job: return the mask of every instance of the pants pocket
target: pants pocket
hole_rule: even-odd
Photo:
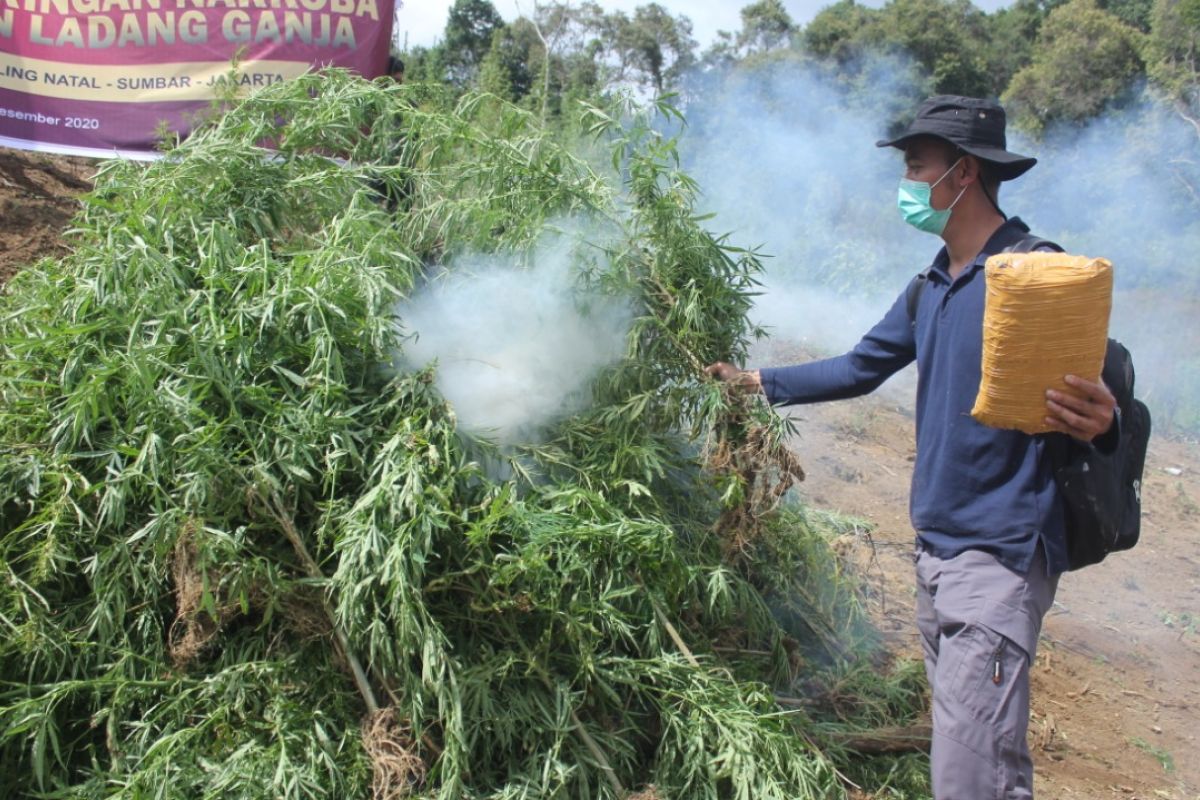
[[[1028,658],[1024,650],[1012,640],[984,625],[975,624],[967,626],[951,639],[943,642],[943,648],[953,641],[956,666],[947,686],[948,700],[974,721],[995,727],[997,734],[1014,732],[1019,727],[1023,733],[1020,715],[1028,712]]]

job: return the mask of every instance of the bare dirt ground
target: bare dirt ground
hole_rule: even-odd
[[[1200,522],[1200,444],[1180,438],[1156,437],[1151,442],[1143,489],[1144,516],[1142,538],[1134,550],[1113,555],[1103,564],[1063,576],[1054,608],[1047,617],[1035,666],[1029,742],[1035,757],[1037,797],[1142,800],[1197,800],[1200,796]],[[908,485],[915,453],[910,390],[886,387],[874,397],[791,409],[799,434],[794,444],[809,476],[799,490],[810,504],[864,518],[876,527],[854,548],[873,588],[873,611],[895,652],[921,658],[914,622],[913,534],[907,515]],[[775,352],[770,363],[788,363]]]
[[[1200,447],[1195,442],[1161,437],[1152,440],[1145,478],[1143,539],[1135,550],[1111,557],[1105,564],[1063,577],[1056,604],[1047,620],[1035,669],[1030,742],[1035,757],[1037,794],[1043,799],[1200,800],[1200,536]],[[809,475],[800,492],[810,503],[867,519],[875,528],[854,545],[873,587],[873,609],[892,649],[919,658],[913,618],[912,533],[906,513],[913,452],[911,391],[887,387],[875,397],[794,410],[800,434],[794,444]],[[92,161],[0,150],[0,285],[20,267],[64,250],[63,235],[95,168]],[[770,363],[787,363],[787,354],[770,353]]]
[[[76,196],[90,188],[95,166],[92,160],[27,153],[0,148],[0,286],[17,270],[45,256],[64,251],[63,235],[77,207]]]

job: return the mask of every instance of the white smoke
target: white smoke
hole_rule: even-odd
[[[690,123],[680,138],[685,164],[703,189],[705,210],[716,213],[709,226],[741,245],[758,247],[766,255],[763,295],[756,304],[754,318],[777,338],[804,344],[820,352],[844,352],[881,317],[915,273],[927,266],[942,243],[903,224],[895,208],[895,188],[904,168],[898,150],[874,147],[894,123],[900,97],[910,112],[917,96],[907,65],[882,61],[856,71],[872,80],[851,88],[806,62],[783,61],[752,71],[740,70],[709,84],[685,109]],[[1039,164],[1023,178],[1004,185],[999,201],[1007,213],[1022,217],[1037,234],[1056,241],[1073,253],[1107,257],[1115,264],[1116,288],[1111,334],[1129,344],[1138,369],[1138,390],[1163,422],[1200,425],[1200,414],[1187,418],[1200,387],[1200,327],[1195,324],[1200,273],[1195,266],[1200,234],[1200,136],[1169,109],[1149,99],[1139,108],[1116,110],[1086,127],[1060,130],[1035,144],[1009,129],[1010,149],[1039,157]],[[756,354],[761,366],[781,351]]]
[[[1110,333],[1130,347],[1137,368],[1137,393],[1147,401],[1160,427],[1184,426],[1193,430],[1200,428],[1200,330],[1198,323],[1200,283],[1197,254],[1200,241],[1200,135],[1169,108],[1148,98],[1139,107],[1109,114],[1082,128],[1056,130],[1040,147],[1019,141],[1042,159],[1036,168],[1014,185],[1009,203],[1015,208],[1027,209],[1042,235],[1056,240],[1072,252],[1107,257],[1113,262],[1116,287]]]
[[[548,425],[591,404],[591,383],[599,370],[623,357],[632,313],[627,301],[584,288],[580,283],[581,268],[596,268],[584,237],[568,231],[548,234],[528,253],[472,255],[456,258],[452,269],[433,281],[397,310],[406,331],[416,335],[404,347],[404,360],[417,368],[436,361],[436,386],[454,409],[461,428],[504,445],[535,442]]]
[[[774,338],[805,345],[808,352],[838,353],[850,348],[902,293],[912,275],[930,263],[941,241],[904,225],[895,208],[896,187],[903,169],[899,152],[873,146],[888,133],[892,116],[889,98],[906,94],[903,86],[880,84],[877,98],[855,96],[807,66],[790,64],[736,75],[694,100],[686,110],[690,125],[680,135],[684,161],[704,191],[706,210],[717,214],[708,224],[740,246],[754,246],[773,257],[765,260],[764,291],[753,311],[759,322],[772,326]],[[1200,428],[1200,136],[1170,110],[1149,100],[1141,107],[1115,111],[1082,128],[1057,131],[1039,143],[1010,134],[1010,149],[1039,157],[1037,167],[1001,189],[1001,207],[1029,223],[1034,232],[1078,254],[1107,257],[1114,263],[1116,287],[1110,332],[1129,346],[1137,368],[1137,391],[1154,413],[1156,430]],[[1117,588],[1102,597],[1105,618],[1098,621],[1087,609],[1099,597],[1059,591],[1074,614],[1059,626],[1100,642],[1116,624],[1138,632],[1137,652],[1163,654],[1165,665],[1187,660],[1178,606],[1171,592],[1132,594],[1140,588],[1128,577],[1123,588],[1117,575],[1161,568],[1172,559],[1148,540],[1170,534],[1186,548],[1196,535],[1169,507],[1171,488],[1161,483],[1143,546],[1092,569],[1124,572],[1088,572],[1083,582]],[[753,366],[776,365],[807,357],[777,343],[754,354]],[[913,400],[911,387],[894,385],[889,401]]]
[[[874,142],[887,132],[888,116],[898,110],[895,98],[910,95],[907,64],[885,59],[860,70],[874,79],[872,96],[853,103],[844,87],[806,62],[781,61],[753,71],[734,71],[687,108],[689,126],[681,141],[686,166],[697,179],[704,193],[703,208],[716,214],[711,226],[740,244],[757,247],[766,255],[763,291],[752,312],[753,321],[767,328],[775,342],[792,342],[818,353],[841,352],[851,347],[882,316],[912,275],[927,265],[936,249],[929,237],[907,228],[897,218],[894,201],[900,170],[896,151],[875,149]],[[755,366],[776,365],[787,347],[759,347],[753,355]]]

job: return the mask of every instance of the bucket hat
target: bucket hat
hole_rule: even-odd
[[[994,165],[994,172],[1000,180],[1010,180],[1020,176],[1037,163],[1036,158],[1009,152],[1006,148],[1006,117],[1004,109],[997,102],[976,98],[948,95],[939,95],[927,99],[919,106],[915,118],[906,130],[896,138],[877,141],[876,147],[896,147],[903,150],[912,139],[922,136],[933,136],[949,142],[969,154]]]

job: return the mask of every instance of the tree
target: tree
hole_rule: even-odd
[[[1079,122],[1094,116],[1127,93],[1132,83],[1144,70],[1140,52],[1144,43],[1143,35],[1110,13],[1099,8],[1093,0],[1072,0],[1068,4],[1054,10],[1042,26],[1034,48],[1032,62],[1016,74],[1003,98],[1019,125],[1033,132],[1040,132],[1054,122]]]
[[[884,51],[904,53],[913,58],[931,80],[931,89],[937,93],[983,96],[990,94],[991,82],[984,56],[986,39],[985,15],[968,0],[892,0],[882,10],[878,24],[869,31]]]
[[[534,14],[530,25],[542,47],[540,110],[541,119],[546,119],[551,91],[551,78],[555,53],[561,42],[566,37],[573,19],[570,3],[559,3],[553,2],[544,6],[534,0]]]
[[[1175,107],[1177,112],[1194,127],[1200,137],[1200,65],[1196,62],[1200,51],[1200,0],[1157,0],[1153,9],[1151,31],[1146,49],[1149,74],[1157,89],[1163,93]]]
[[[844,64],[861,55],[872,28],[878,24],[880,11],[860,5],[853,0],[839,0],[822,9],[804,29],[802,38],[803,48],[816,57]]]
[[[405,79],[411,82],[442,83],[446,81],[449,67],[446,62],[446,54],[443,45],[436,45],[428,48],[418,46],[402,53],[405,64]]]
[[[495,32],[504,26],[504,21],[489,0],[455,0],[447,18],[442,45],[451,81],[463,86],[475,79],[482,62],[490,49]]]
[[[991,95],[998,96],[1003,93],[1016,73],[1032,61],[1033,47],[1041,26],[1051,10],[1063,4],[1066,0],[1017,0],[1012,5],[998,10],[985,19],[986,41],[985,57],[991,81]]]
[[[737,41],[735,34],[725,30],[718,30],[712,43],[701,55],[698,62],[701,67],[725,69],[732,67],[738,62]]]
[[[686,16],[673,17],[667,9],[655,2],[636,8],[632,19],[617,10],[607,17],[604,34],[614,50],[620,66],[619,77],[633,80],[652,89],[656,95],[661,94],[695,63],[696,42],[692,37],[692,23]]]
[[[551,2],[537,7],[537,22],[542,29],[552,31],[552,35],[545,86],[547,107],[551,113],[560,113],[569,99],[593,99],[603,92],[606,81],[603,61],[606,48],[601,38],[604,25],[605,12],[596,2],[584,2],[579,4]]]
[[[605,11],[595,2],[574,3],[550,1],[534,2],[531,17],[520,17],[513,28],[520,26],[527,41],[528,68],[533,78],[530,106],[538,109],[543,118],[560,113],[566,97],[593,98],[603,86],[602,63],[606,49],[601,40],[602,32],[606,30]]]
[[[819,58],[834,62],[843,76],[858,71],[852,66],[856,59],[874,54],[911,59],[925,79],[922,91],[980,96],[991,94],[991,82],[986,57],[987,28],[985,15],[968,0],[892,0],[879,11],[864,7],[851,0],[841,0],[820,12],[804,31],[803,44],[806,51]]]
[[[491,46],[480,67],[479,87],[483,90],[517,103],[533,91],[536,76],[534,63],[545,58],[529,20],[521,18],[493,33]]]
[[[1098,0],[1099,6],[1120,19],[1127,24],[1143,32],[1149,32],[1151,24],[1152,12],[1154,6],[1154,0]]]
[[[786,46],[789,44],[796,27],[781,0],[760,0],[741,9],[742,28],[737,39],[738,49],[747,55],[764,52]]]

